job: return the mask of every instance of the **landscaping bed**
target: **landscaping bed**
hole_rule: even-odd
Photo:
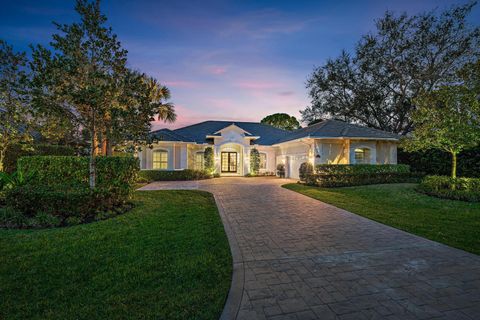
[[[138,182],[142,182],[165,181],[181,181],[210,179],[214,176],[206,171],[199,170],[185,169],[183,170],[168,171],[166,170],[141,170],[138,175]]]
[[[480,203],[471,203],[459,201],[441,199],[418,193],[415,189],[417,184],[395,184],[375,185],[340,188],[321,188],[296,184],[286,184],[285,188],[292,190],[368,218],[426,238],[474,253],[480,254],[480,237],[477,236],[480,229]]]
[[[123,215],[104,221],[64,228],[41,230],[0,230],[0,255],[2,259],[0,266],[0,319],[210,319],[218,319],[222,311],[231,281],[232,263],[227,239],[212,194],[199,191],[136,191],[133,200],[135,208]]]

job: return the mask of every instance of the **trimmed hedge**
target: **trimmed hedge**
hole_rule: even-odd
[[[96,157],[96,186],[94,190],[89,189],[89,157],[49,156],[35,156],[18,159],[18,171],[26,176],[31,176],[28,183],[17,186],[7,191],[5,201],[7,206],[17,211],[27,217],[33,217],[39,213],[43,213],[57,217],[63,221],[73,217],[84,222],[91,220],[100,211],[122,209],[131,198],[135,189],[139,167],[138,159],[131,157]]]
[[[358,164],[354,165],[350,164],[337,164],[333,165],[329,164],[320,164],[315,167],[315,172],[318,174],[367,174],[390,173],[410,173],[410,166],[402,164],[362,164]]]
[[[299,177],[300,181],[304,181],[306,180],[308,176],[312,175],[314,172],[314,168],[312,164],[308,162],[305,162],[301,164],[299,168]]]
[[[414,183],[420,181],[421,175],[415,173],[405,172],[394,173],[392,172],[388,173],[378,172],[380,173],[344,174],[314,174],[307,177],[305,181],[306,184],[315,186],[328,188],[341,187],[355,186],[375,184],[402,183]]]
[[[452,178],[448,176],[426,176],[421,182],[417,188],[418,191],[429,195],[447,199],[475,202],[480,201],[480,178]]]
[[[70,146],[59,145],[41,144],[35,144],[30,147],[32,148],[26,149],[22,148],[22,145],[18,144],[13,144],[7,148],[4,160],[5,172],[11,173],[15,171],[17,166],[17,162],[19,158],[29,156],[39,156],[43,155],[60,156],[75,156],[75,149]]]
[[[167,181],[176,181],[199,180],[212,178],[212,175],[206,171],[187,169],[183,170],[174,171],[158,170],[140,170],[139,174],[138,182]]]
[[[18,170],[25,175],[29,175],[33,174],[33,178],[31,184],[36,185],[54,187],[58,187],[66,189],[77,188],[88,188],[89,184],[89,157],[61,156],[34,156],[20,158],[18,162]],[[96,157],[96,189],[114,196],[130,198],[133,193],[139,170],[139,162],[137,158],[131,157],[101,156],[103,157]]]
[[[388,164],[382,165],[322,165],[315,166],[315,173],[311,174],[305,174],[305,184],[322,187],[341,187],[374,184],[397,183],[418,182],[422,175],[417,173],[411,173],[408,165],[392,165]]]

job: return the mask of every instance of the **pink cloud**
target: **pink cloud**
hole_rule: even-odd
[[[265,81],[267,82],[257,81],[245,81],[243,82],[237,83],[236,87],[237,86],[243,89],[254,90],[263,90],[276,88],[280,87],[280,83],[271,82]]]
[[[223,66],[210,66],[206,68],[208,73],[214,75],[222,75],[226,73],[227,72],[227,68]]]

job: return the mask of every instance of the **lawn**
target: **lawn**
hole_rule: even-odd
[[[376,185],[342,188],[333,188],[329,189],[305,186],[298,184],[288,184],[284,187],[376,221],[439,242],[474,253],[480,254],[480,239],[479,235],[480,225],[480,203],[472,203],[440,199],[417,193],[414,189],[415,184],[404,184]]]
[[[73,227],[45,230],[0,230],[0,319],[205,319],[218,319],[223,308],[231,281],[231,257],[227,239],[212,194],[200,191],[137,191],[135,195],[136,207],[130,212],[109,220]]]

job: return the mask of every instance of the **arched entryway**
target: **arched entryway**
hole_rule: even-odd
[[[242,145],[235,143],[227,143],[220,146],[218,155],[219,165],[218,171],[221,175],[226,176],[244,176],[244,148]]]

